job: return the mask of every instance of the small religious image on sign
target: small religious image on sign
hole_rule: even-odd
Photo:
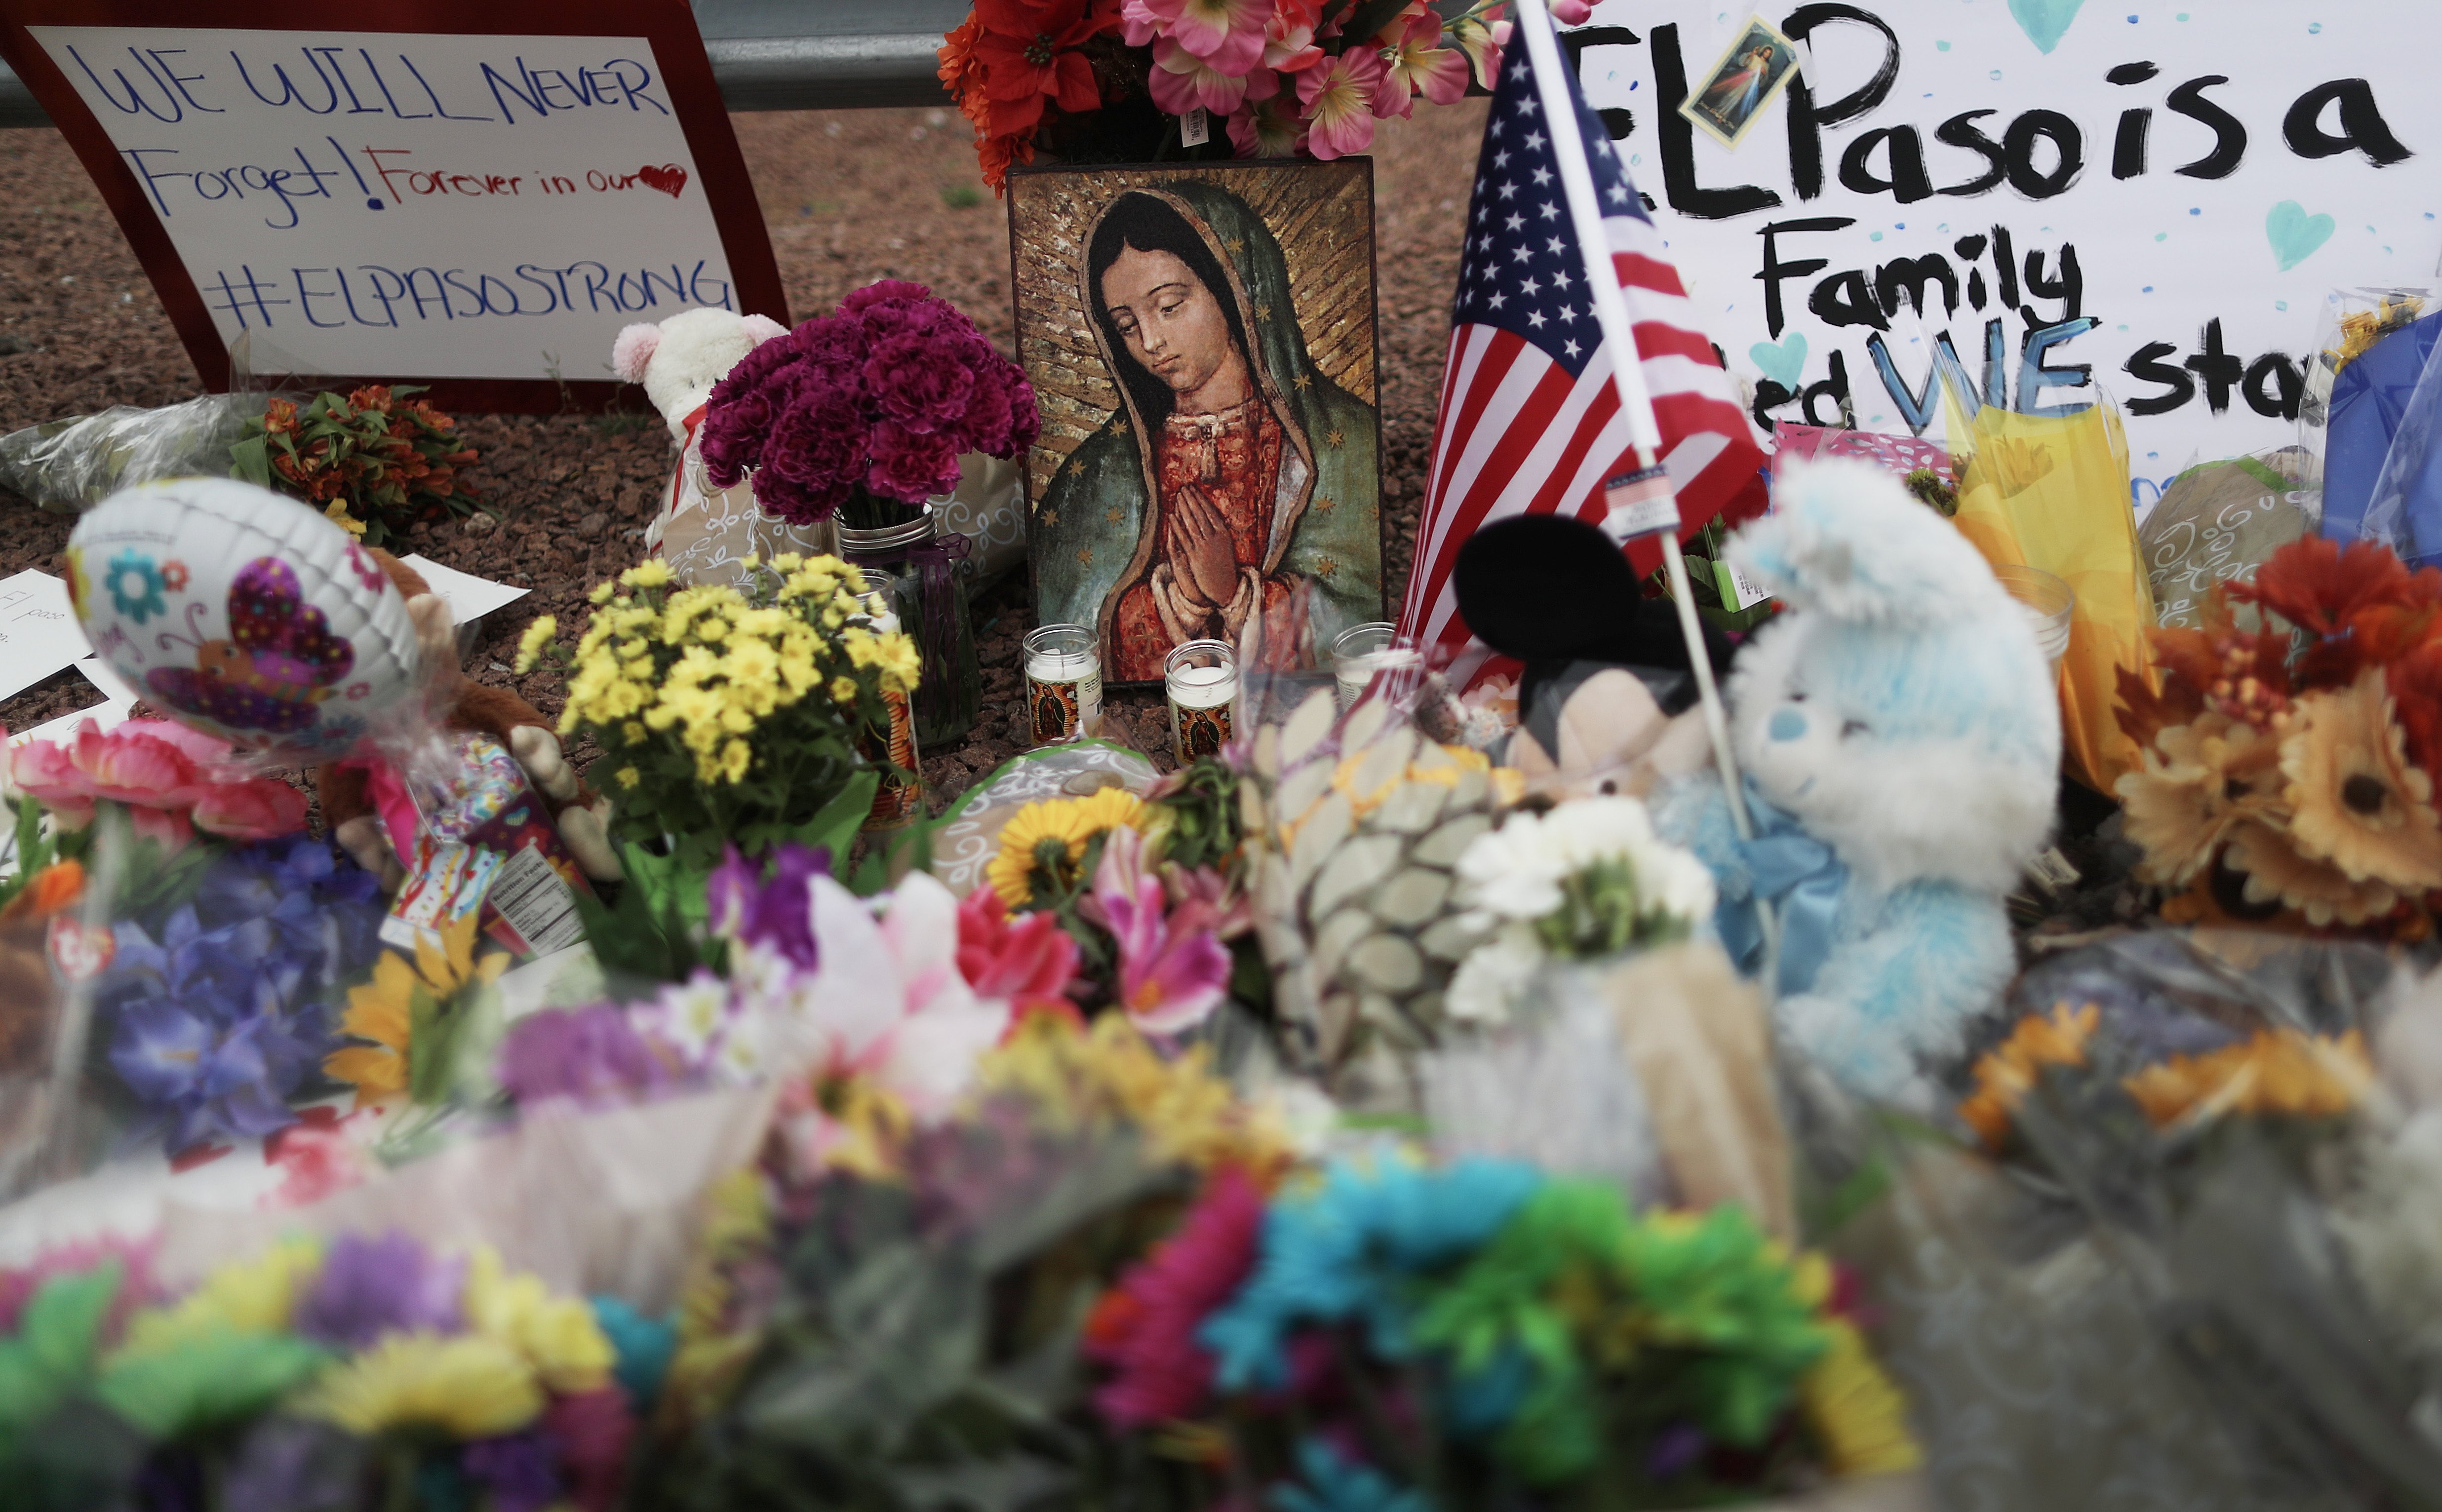
[[[1740,33],[1680,108],[1683,115],[1727,146],[1734,149],[1796,71],[1797,56],[1794,43],[1759,16],[1751,16]]]
[[[1170,653],[1192,641],[1223,641],[1247,671],[1316,668],[1341,629],[1383,615],[1370,162],[1042,170],[1010,177],[1018,348],[1042,410],[1043,433],[1029,460],[1030,553],[1040,620],[1092,627],[1104,676],[1117,684],[1159,683]]]

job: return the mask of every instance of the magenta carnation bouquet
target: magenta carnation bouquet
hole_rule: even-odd
[[[851,293],[835,311],[753,349],[711,392],[702,451],[711,483],[725,489],[753,472],[756,500],[766,513],[803,525],[828,518],[860,491],[911,504],[950,490],[959,479],[958,457],[971,450],[1007,459],[1032,443],[1040,427],[1033,393],[1017,366],[994,348],[962,312],[917,283],[886,279]]]

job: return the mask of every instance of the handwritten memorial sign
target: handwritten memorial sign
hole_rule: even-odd
[[[2125,408],[2141,503],[2187,465],[2293,443],[2307,370],[2336,288],[2433,285],[2442,244],[2442,94],[2420,43],[2431,12],[2409,0],[2304,8],[2279,0],[1899,0],[1811,4],[1764,15],[1808,51],[1808,65],[1734,150],[1693,128],[1678,108],[1704,69],[1746,25],[1748,13],[1686,0],[1654,0],[1574,37],[1592,104],[1604,110],[1725,361],[1754,386],[1756,416],[1941,437],[1943,390],[2034,414],[2112,400]]]
[[[141,6],[69,0],[9,0],[6,52],[73,141],[137,249],[208,383],[227,382],[228,345],[244,335],[258,372],[431,381],[445,403],[556,409],[580,379],[608,391],[607,355],[620,327],[706,304],[787,318],[763,224],[686,7],[678,0],[477,7],[465,1],[413,7],[417,30],[297,29],[277,25],[300,13],[225,3],[178,8],[177,25],[125,24]]]

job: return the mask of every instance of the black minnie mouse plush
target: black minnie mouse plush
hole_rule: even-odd
[[[1675,610],[1667,599],[1648,597],[1624,554],[1599,528],[1573,518],[1533,514],[1497,521],[1481,529],[1462,546],[1452,575],[1459,611],[1471,631],[1488,647],[1522,663],[1518,724],[1504,759],[1526,775],[1533,790],[1557,799],[1606,792],[1644,795],[1660,776],[1696,770],[1708,751],[1700,718],[1688,712],[1697,701],[1695,679]],[[1704,642],[1716,678],[1726,678],[1736,652],[1726,636],[1705,624]]]

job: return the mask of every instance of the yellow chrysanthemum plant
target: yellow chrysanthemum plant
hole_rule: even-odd
[[[525,631],[517,664],[521,672],[546,663],[563,667],[569,681],[559,734],[589,737],[603,753],[592,777],[613,799],[613,835],[649,847],[665,839],[687,870],[709,870],[727,843],[753,853],[784,839],[839,846],[856,829],[889,762],[887,694],[911,695],[920,678],[920,655],[861,571],[830,556],[784,554],[766,563],[750,562],[746,586],[675,585],[665,563],[651,559],[593,589],[590,623],[572,651],[559,644],[554,619],[539,618]]]

